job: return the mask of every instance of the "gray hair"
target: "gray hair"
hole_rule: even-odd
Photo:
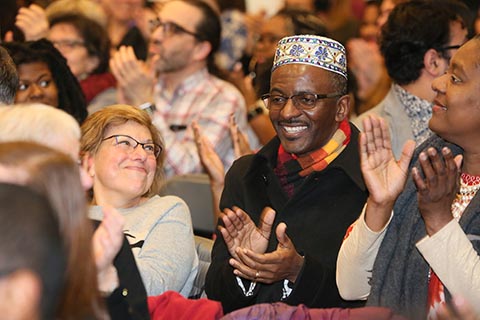
[[[24,104],[17,104],[9,106],[0,107],[0,142],[12,141],[17,140],[35,142],[52,147],[58,150],[60,142],[64,142],[68,139],[79,141],[81,135],[81,131],[77,121],[70,115],[62,110],[53,107],[38,103],[28,103]]]

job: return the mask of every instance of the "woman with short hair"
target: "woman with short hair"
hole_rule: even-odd
[[[103,206],[115,207],[125,218],[125,231],[143,279],[148,295],[157,295],[169,290],[175,290],[187,297],[190,293],[198,267],[198,259],[195,248],[190,214],[187,206],[182,199],[172,196],[161,197],[157,194],[163,179],[163,155],[162,150],[164,146],[159,133],[147,112],[128,105],[112,105],[90,115],[82,126],[81,153],[84,166],[93,180],[93,194],[90,211],[90,218],[101,219]]]

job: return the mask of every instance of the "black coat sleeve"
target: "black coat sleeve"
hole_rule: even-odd
[[[221,234],[217,229],[216,238],[212,252],[212,260],[207,274],[205,287],[207,295],[209,299],[216,300],[221,302],[225,313],[253,304],[255,300],[255,294],[247,298],[237,282],[237,278],[233,273],[233,269],[228,262],[231,257]],[[236,161],[228,172],[225,179],[225,185],[220,204],[221,209],[230,208],[235,205],[243,209],[244,201],[241,190],[241,177],[238,173],[244,171],[244,161]],[[243,281],[247,291],[251,283],[249,281]]]

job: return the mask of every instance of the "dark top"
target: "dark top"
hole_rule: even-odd
[[[121,46],[132,46],[134,50],[135,54],[137,58],[142,60],[146,60],[148,51],[147,43],[141,32],[139,28],[135,26],[132,26],[125,35],[117,46],[117,50]]]
[[[368,196],[362,177],[359,164],[358,143],[358,130],[351,124],[352,132],[351,141],[339,156],[323,171],[313,173],[307,177],[297,193],[289,200],[282,189],[278,179],[273,170],[277,161],[277,154],[280,142],[277,136],[256,154],[243,157],[236,161],[226,175],[225,186],[220,203],[221,208],[230,208],[235,205],[245,210],[257,225],[263,208],[269,206],[277,211],[273,229],[281,222],[287,223],[287,233],[298,252],[305,256],[305,263],[289,296],[284,302],[291,305],[305,304],[309,307],[347,307],[359,304],[345,302],[340,298],[335,279],[335,270],[337,255],[347,228],[356,220]],[[283,285],[283,280],[269,285],[257,283],[252,296],[246,297],[237,283],[233,270],[227,261],[231,257],[218,230],[212,254],[212,261],[206,279],[206,292],[209,298],[222,302],[225,313],[256,303],[281,301]],[[274,251],[278,242],[272,230],[267,252]],[[248,290],[250,283],[244,280],[245,286]]]
[[[113,291],[111,295],[106,300],[107,306],[111,319],[120,320],[145,320],[150,318],[147,302],[147,296],[146,291],[128,241],[124,235],[123,244],[114,260],[114,265],[117,270],[119,281],[119,287]],[[99,221],[93,220],[96,229],[99,225]]]

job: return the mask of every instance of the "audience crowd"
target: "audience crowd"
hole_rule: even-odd
[[[0,235],[0,318],[16,320],[159,319],[465,319],[480,319],[480,138],[480,8],[478,0],[278,0],[254,2],[241,0],[4,0],[0,5]],[[206,231],[195,224],[201,211],[216,227]],[[184,180],[189,190],[178,197],[170,186]]]

